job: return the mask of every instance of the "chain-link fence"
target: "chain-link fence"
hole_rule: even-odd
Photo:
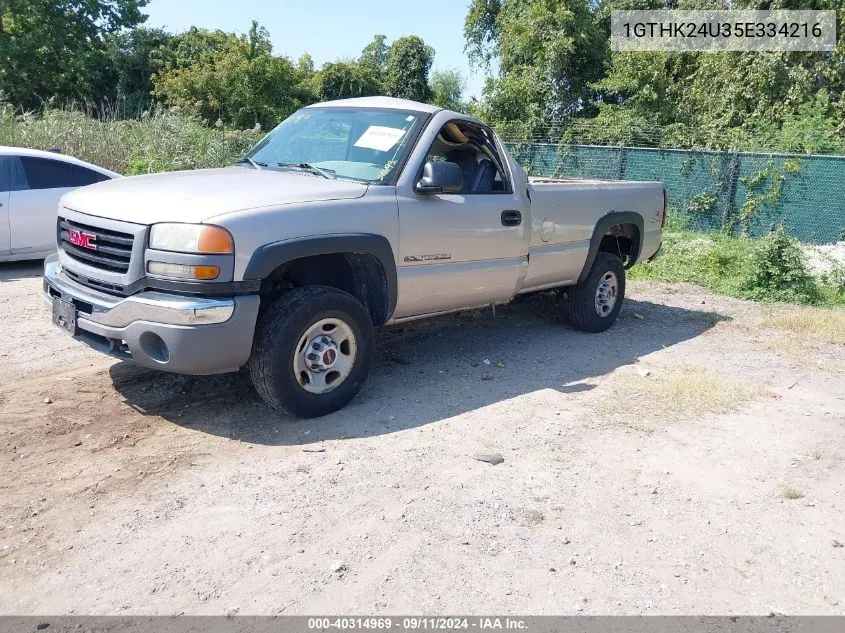
[[[704,231],[727,231],[755,236],[764,235],[782,222],[790,234],[801,242],[823,244],[845,240],[845,156],[836,156],[725,152],[589,145],[570,145],[530,142],[505,142],[509,149],[530,175],[557,177],[663,181],[669,194],[670,213],[687,228]]]

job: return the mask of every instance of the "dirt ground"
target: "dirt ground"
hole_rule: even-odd
[[[603,335],[581,335],[554,321],[552,300],[540,297],[490,312],[467,314],[379,336],[377,363],[363,392],[346,410],[322,419],[298,422],[278,415],[258,399],[245,376],[183,377],[143,370],[102,357],[54,329],[42,308],[37,265],[0,267],[0,614],[253,614],[334,613],[843,614],[845,609],[845,345],[764,327],[769,308],[710,294],[694,287],[633,283],[618,323]],[[495,466],[473,459],[476,453],[502,453],[505,462]]]

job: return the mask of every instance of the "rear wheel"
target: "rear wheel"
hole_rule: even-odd
[[[260,396],[273,407],[300,417],[316,417],[337,411],[351,401],[360,390],[369,372],[374,350],[374,329],[368,312],[352,295],[328,286],[305,286],[286,293],[264,311],[257,325],[249,367],[252,382]]]
[[[625,271],[622,262],[618,256],[601,251],[596,257],[590,272],[585,281],[569,291],[568,299],[564,301],[563,308],[565,321],[580,330],[596,333],[608,329],[616,319],[623,303],[625,291]]]

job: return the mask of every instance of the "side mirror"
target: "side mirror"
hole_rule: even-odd
[[[439,161],[430,161],[425,164],[422,177],[414,188],[416,192],[422,194],[453,193],[459,193],[463,188],[463,175],[461,169],[456,163]]]

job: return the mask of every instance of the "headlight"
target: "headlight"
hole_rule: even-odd
[[[209,225],[192,224],[162,223],[153,225],[150,233],[149,244],[150,249],[188,253],[211,254],[230,254],[234,252],[234,244],[231,234],[221,227]]]

